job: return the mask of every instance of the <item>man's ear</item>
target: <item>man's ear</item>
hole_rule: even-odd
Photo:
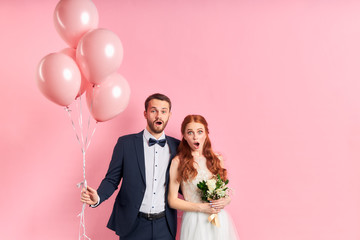
[[[144,111],[144,117],[146,120],[146,111]]]

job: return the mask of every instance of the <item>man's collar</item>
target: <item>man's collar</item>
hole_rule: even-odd
[[[149,141],[150,138],[152,138],[156,139],[145,127],[144,132],[143,134],[146,140]],[[165,139],[166,137],[165,138],[165,133],[164,130],[160,138],[156,140],[158,140]]]

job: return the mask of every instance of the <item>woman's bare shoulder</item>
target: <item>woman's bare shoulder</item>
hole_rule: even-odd
[[[173,165],[174,164],[179,165],[180,161],[180,159],[178,155],[177,155],[172,159],[171,164]]]

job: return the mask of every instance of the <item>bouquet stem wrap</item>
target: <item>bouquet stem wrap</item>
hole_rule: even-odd
[[[220,223],[219,221],[218,214],[212,214],[208,217],[208,221],[212,224],[217,227],[220,227]]]

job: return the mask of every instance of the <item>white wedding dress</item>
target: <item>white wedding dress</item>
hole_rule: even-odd
[[[182,218],[182,222],[180,236],[180,240],[237,240],[238,238],[237,232],[231,218],[228,214],[225,209],[222,209],[218,215],[220,227],[215,226],[208,221],[209,214],[205,213],[195,212],[184,212]],[[205,157],[195,157],[195,167],[198,173],[196,177],[191,181],[182,182],[181,187],[184,198],[186,201],[199,203],[202,202],[201,198],[201,194],[197,186],[198,182],[212,178],[213,174],[207,169],[206,165],[206,161]]]

